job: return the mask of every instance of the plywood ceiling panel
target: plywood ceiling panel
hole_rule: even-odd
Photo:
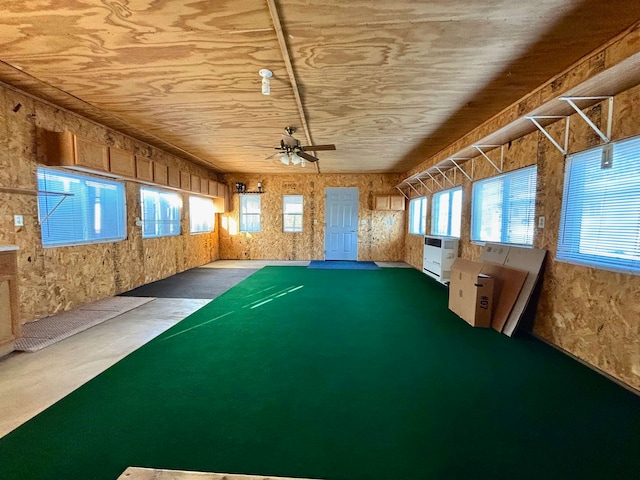
[[[319,152],[321,172],[406,172],[621,31],[640,19],[640,1],[550,0],[536,2],[445,0],[409,0],[353,1],[290,0],[276,3],[312,141],[319,144],[336,143],[336,152]],[[0,4],[0,80],[146,142],[225,172],[291,173],[293,168],[265,158],[273,153],[285,125],[298,126],[297,138],[306,143],[298,107],[267,3],[263,0],[184,2],[145,0],[111,2],[88,0],[32,2],[17,0]],[[272,69],[271,96],[261,95],[259,69]]]

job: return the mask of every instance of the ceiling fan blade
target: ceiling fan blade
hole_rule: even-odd
[[[298,157],[299,156],[310,162],[317,162],[319,159],[302,151],[297,152]]]
[[[336,150],[336,146],[333,144],[329,144],[325,145],[319,145],[303,146],[299,147],[303,150],[310,151],[323,151]]]
[[[264,148],[269,149],[273,148],[272,146],[258,145],[244,145],[241,147],[246,148]]]

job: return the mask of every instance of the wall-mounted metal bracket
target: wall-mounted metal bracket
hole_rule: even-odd
[[[473,178],[465,171],[462,168],[456,161],[456,160],[460,161],[461,160],[470,160],[466,158],[449,158],[449,159],[462,174],[466,176],[466,178],[470,180],[471,181],[473,181]]]
[[[452,185],[453,186],[455,186],[455,183],[447,177],[443,171],[438,167],[433,167]]]
[[[410,198],[409,196],[404,193],[400,186],[396,186],[395,188],[405,197],[405,199],[409,200]]]
[[[566,155],[568,147],[569,130],[570,122],[570,116],[526,116],[525,118],[530,120],[550,141],[563,155]],[[554,139],[538,121],[538,120],[542,119],[555,119],[557,120],[562,119],[566,119],[565,128],[564,148]]]
[[[408,186],[412,189],[420,196],[424,195],[416,189],[411,183],[408,183]]]
[[[42,226],[59,207],[67,197],[75,195],[74,194],[54,192],[44,191],[37,191],[38,196],[42,195],[49,196],[61,196],[58,202],[48,213],[43,219],[39,219],[39,224]]]
[[[613,113],[613,108],[614,96],[592,96],[590,97],[561,97],[558,99],[568,103],[576,112],[580,117],[584,119],[589,126],[602,138],[605,143],[609,143],[611,140]],[[605,135],[573,101],[579,101],[580,100],[608,100],[608,108],[607,131]]]
[[[433,193],[433,190],[430,188],[423,182],[422,181],[420,177],[416,177],[416,178],[420,184],[424,186],[430,193]]]
[[[443,188],[443,185],[438,182],[432,174],[428,171],[424,172],[441,188]]]
[[[501,159],[500,163],[501,163],[500,167],[496,166],[494,162],[490,158],[483,150],[483,148],[492,149],[502,147],[502,145],[471,145],[477,150],[478,150],[481,155],[491,164],[498,173],[502,173],[503,165],[503,161],[504,157],[502,148],[501,150]]]

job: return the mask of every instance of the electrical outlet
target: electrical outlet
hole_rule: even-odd
[[[14,224],[16,227],[20,227],[24,226],[24,222],[23,215],[14,215]]]
[[[538,221],[538,228],[540,229],[544,229],[545,225],[545,217],[543,216],[539,216]]]

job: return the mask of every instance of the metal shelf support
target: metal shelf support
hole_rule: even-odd
[[[473,181],[473,178],[466,173],[462,168],[456,161],[456,160],[460,161],[461,160],[467,160],[469,159],[453,158],[449,158],[449,159],[455,166],[468,180]]]
[[[613,113],[613,108],[614,96],[594,96],[592,97],[560,97],[559,99],[568,103],[576,112],[580,117],[584,119],[589,126],[600,136],[605,143],[609,143],[611,140]],[[602,132],[574,102],[581,100],[608,100],[608,109],[607,130],[606,134]]]
[[[501,163],[500,167],[496,166],[494,162],[490,158],[483,150],[483,148],[489,148],[494,149],[492,148],[502,147],[502,145],[473,145],[474,148],[479,151],[479,152],[494,168],[498,173],[502,173],[503,163],[503,149],[501,149]]]
[[[563,155],[566,155],[568,147],[569,132],[570,120],[570,116],[526,116],[525,118],[531,121],[550,141]],[[546,131],[546,129],[537,121],[541,119],[566,119],[565,129],[564,148]]]
[[[405,197],[405,199],[409,200],[410,197],[405,194],[403,190],[402,190],[400,186],[396,186],[395,188]]]

